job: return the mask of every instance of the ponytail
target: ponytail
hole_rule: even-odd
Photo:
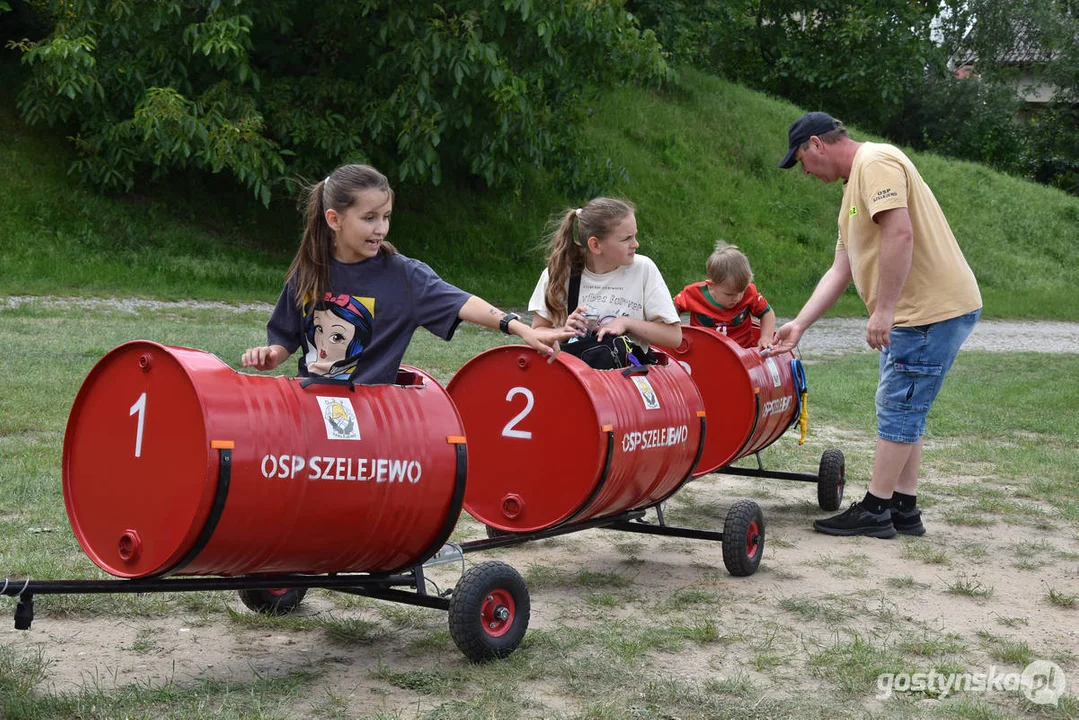
[[[570,209],[563,214],[555,230],[550,234],[548,242],[549,252],[547,265],[548,283],[545,294],[545,301],[553,326],[561,325],[575,308],[568,308],[568,284],[571,273],[585,269],[589,238],[596,237],[602,240],[608,236],[617,223],[635,211],[635,207],[629,202],[617,199],[600,197],[593,199],[582,208]]]
[[[578,210],[571,209],[565,213],[549,240],[550,251],[547,264],[548,280],[545,295],[545,300],[552,324],[556,326],[563,324],[568,316],[576,308],[567,308],[568,281],[572,272],[579,272],[585,267],[585,243],[587,239],[581,240],[580,233]]]

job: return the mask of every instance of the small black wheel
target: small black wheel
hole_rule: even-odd
[[[488,538],[495,538],[504,537],[511,534],[511,533],[499,529],[492,526],[486,525],[486,534]]]
[[[762,511],[754,501],[742,500],[730,508],[725,520],[722,541],[723,560],[726,568],[732,576],[748,576],[755,573],[763,556],[765,539],[765,527]]]
[[[271,589],[246,589],[238,591],[239,596],[244,605],[256,612],[269,615],[284,615],[290,613],[300,604],[307,592],[307,588],[275,588]]]
[[[829,448],[823,453],[819,468],[817,489],[818,503],[822,510],[833,511],[840,508],[844,493],[845,485],[845,461],[843,453],[839,449]]]
[[[470,661],[478,663],[506,657],[518,647],[527,629],[530,617],[530,599],[526,584],[521,576],[514,568],[503,562],[489,561],[471,568],[459,580],[450,598],[449,615],[449,629],[455,644]]]

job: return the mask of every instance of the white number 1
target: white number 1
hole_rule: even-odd
[[[514,387],[508,393],[506,397],[507,402],[512,400],[515,396],[520,394],[525,396],[526,400],[526,404],[523,410],[509,421],[502,431],[502,435],[506,437],[526,439],[532,439],[532,431],[517,430],[516,427],[531,411],[534,405],[534,397],[532,393],[529,389],[522,387]]]
[[[135,458],[141,457],[141,448],[143,436],[146,402],[147,395],[144,391],[135,403],[131,407],[129,411],[129,416],[138,412],[138,421],[135,448]]]

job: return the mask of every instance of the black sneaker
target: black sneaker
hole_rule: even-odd
[[[925,534],[926,530],[921,520],[921,515],[920,510],[916,507],[909,510],[903,511],[892,505],[890,509],[891,521],[897,532],[904,534],[920,536]]]
[[[863,535],[879,538],[893,538],[897,533],[888,510],[881,513],[871,513],[859,502],[855,502],[844,512],[826,519],[814,521],[813,525],[817,531],[831,535],[846,536]]]

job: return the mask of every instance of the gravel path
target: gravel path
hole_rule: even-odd
[[[1049,353],[1079,353],[1079,322],[987,320],[981,320],[963,346],[962,350],[976,350],[1005,352],[1010,351]],[[799,344],[800,352],[805,356],[836,354],[865,351],[872,352],[865,340],[866,318],[826,318],[819,321],[804,334]],[[779,319],[780,324],[786,319]]]
[[[981,320],[964,346],[963,350],[1014,351],[1049,353],[1079,353],[1079,322]],[[269,315],[273,305],[266,303],[231,303],[187,300],[175,302],[141,299],[89,298],[60,298],[29,296],[0,296],[0,309],[11,309],[29,304],[41,307],[104,309],[132,313],[142,309],[161,310],[196,308],[235,312],[259,311]],[[826,318],[817,322],[802,338],[799,348],[804,356],[842,354],[854,352],[872,352],[864,340],[866,318]],[[787,319],[779,318],[780,325]]]

